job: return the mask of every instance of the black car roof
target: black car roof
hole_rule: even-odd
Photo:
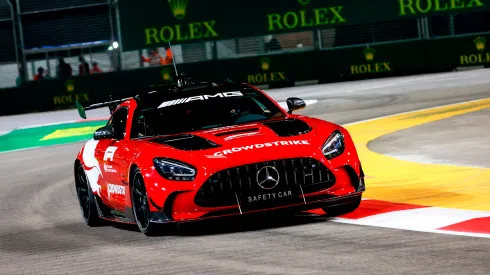
[[[162,86],[153,88],[148,94],[139,96],[138,99],[138,108],[156,108],[163,102],[189,97],[205,95],[213,95],[219,93],[235,91],[247,91],[254,92],[256,90],[245,84],[222,82],[202,82],[184,86],[183,88],[173,87],[171,88]]]

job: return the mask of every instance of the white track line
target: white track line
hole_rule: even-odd
[[[52,126],[64,124],[75,123],[78,121],[76,120],[68,120],[70,121],[65,121],[57,122],[47,123],[31,125],[19,127],[14,130],[26,129],[42,127],[48,126]]]

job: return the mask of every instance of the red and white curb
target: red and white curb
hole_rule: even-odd
[[[424,232],[448,234],[490,238],[490,211],[463,210],[459,209],[425,206],[366,199],[361,202],[361,204],[358,209],[348,214],[337,217],[332,219],[333,222],[398,229]],[[312,212],[321,215],[325,212],[317,210]]]

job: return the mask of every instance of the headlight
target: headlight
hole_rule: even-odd
[[[345,148],[344,137],[342,133],[338,130],[337,129],[334,133],[333,132],[322,147],[322,152],[325,157],[330,160],[340,155],[344,152]]]
[[[153,161],[156,169],[161,176],[169,180],[184,181],[191,181],[195,179],[196,169],[189,165],[178,161],[169,159],[161,158],[157,158]]]

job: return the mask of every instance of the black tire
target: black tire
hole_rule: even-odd
[[[102,221],[98,214],[96,205],[95,201],[95,197],[93,193],[85,172],[81,163],[80,162],[77,166],[75,181],[77,195],[79,202],[82,215],[86,224],[91,227],[102,225]]]
[[[353,202],[333,207],[329,207],[321,208],[326,212],[326,216],[330,217],[334,217],[346,214],[352,212],[358,208],[361,202],[362,198],[361,196],[358,198]]]
[[[148,236],[153,236],[158,234],[158,224],[152,223],[150,221],[150,214],[149,202],[143,177],[140,170],[137,167],[132,176],[131,189],[131,198],[133,215],[135,219],[136,223],[138,227],[141,232]]]

